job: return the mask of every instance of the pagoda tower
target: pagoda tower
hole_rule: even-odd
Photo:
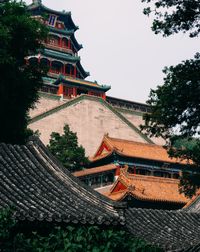
[[[82,47],[82,45],[78,43],[75,37],[75,33],[78,28],[74,23],[71,16],[71,12],[59,11],[52,10],[43,5],[41,0],[33,0],[32,4],[27,7],[34,18],[39,20],[49,27],[49,34],[47,39],[44,43],[45,49],[37,55],[27,57],[27,61],[32,64],[40,62],[42,64],[48,66],[49,70],[47,75],[44,79],[44,84],[41,91],[56,94],[66,98],[73,98],[82,94],[98,96],[106,99],[106,93],[110,88],[110,86],[100,85],[98,83],[85,80],[89,73],[85,71],[81,64],[80,58],[77,54]]]

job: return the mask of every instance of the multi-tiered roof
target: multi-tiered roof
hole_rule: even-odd
[[[105,92],[111,88],[108,86],[99,85],[97,82],[91,82],[83,80],[90,74],[85,71],[81,64],[81,61],[78,55],[79,50],[83,47],[78,42],[75,37],[75,31],[79,28],[74,23],[71,16],[71,12],[67,12],[63,11],[62,12],[53,10],[46,7],[38,0],[33,0],[33,3],[28,7],[30,12],[33,17],[43,22],[48,26],[49,30],[49,34],[48,38],[44,43],[45,48],[42,52],[37,55],[28,57],[29,63],[33,63],[40,62],[40,63],[48,66],[49,68],[48,76],[44,80],[44,84],[45,86],[44,91],[50,91],[70,98],[82,94],[86,94],[98,96],[105,98]]]

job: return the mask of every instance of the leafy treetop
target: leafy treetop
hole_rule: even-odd
[[[72,172],[77,170],[81,170],[88,162],[88,158],[85,157],[85,151],[83,147],[82,146],[78,146],[78,142],[76,133],[72,132],[67,124],[64,127],[64,133],[65,134],[61,135],[58,133],[54,132],[51,134],[51,138],[49,143],[48,148],[52,154],[58,158],[58,160],[60,160],[62,164]]]
[[[193,160],[194,174],[184,172],[182,177],[180,190],[191,197],[200,186],[200,181],[199,177],[200,171],[200,141],[199,137],[200,133],[200,56],[198,52],[193,59],[186,60],[175,66],[165,67],[163,71],[165,75],[162,85],[157,86],[156,90],[151,90],[147,103],[151,106],[152,113],[144,115],[145,123],[141,128],[151,136],[161,136],[166,139],[170,156],[178,157],[184,159]],[[143,10],[146,15],[155,14],[153,22],[152,29],[156,34],[160,33],[164,36],[168,36],[180,32],[189,32],[190,37],[198,36],[200,29],[200,0],[140,0],[149,6]]]
[[[35,102],[38,98],[38,90],[42,84],[42,77],[46,72],[43,66],[26,64],[25,59],[26,56],[37,54],[43,47],[41,42],[47,37],[47,28],[41,23],[30,17],[30,16],[24,3],[15,1],[8,1],[4,3],[0,3],[0,71],[1,75],[0,96],[0,117],[2,122],[0,127],[1,129],[0,142],[13,143],[24,143],[28,134],[27,128],[28,120],[28,112],[30,108],[33,108]]]
[[[177,33],[181,31],[185,33],[189,32],[190,37],[194,37],[199,35],[200,31],[200,22],[199,24],[200,16],[200,0],[140,0],[143,2],[147,3],[148,7],[144,9],[144,14],[148,15],[150,14],[154,14],[155,18],[152,25],[152,29],[156,34],[160,33],[164,35],[164,36],[168,36],[172,34]]]

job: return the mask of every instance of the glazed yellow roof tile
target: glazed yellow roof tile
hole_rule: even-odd
[[[127,174],[122,173],[112,187],[110,193],[107,193],[106,197],[107,196],[112,199],[117,201],[123,199],[127,194],[131,194],[134,197],[141,200],[155,201],[174,202],[181,203],[185,203],[189,202],[189,199],[185,197],[185,195],[179,193],[179,186],[178,188],[179,180],[177,179],[173,179],[157,177],[150,176],[136,175],[131,174],[125,175]],[[114,190],[116,186],[119,182],[126,186],[126,190],[120,190],[116,192],[114,192]]]
[[[104,135],[103,143],[108,145],[109,146],[111,150],[105,155],[98,155],[90,160],[95,161],[104,158],[104,157],[109,155],[114,151],[121,155],[129,157],[132,157],[146,159],[159,161],[171,163],[177,163],[188,164],[187,160],[181,160],[176,158],[172,158],[168,156],[167,150],[163,147],[158,145],[133,141],[126,140],[122,139],[112,138],[106,135],[105,137]]]

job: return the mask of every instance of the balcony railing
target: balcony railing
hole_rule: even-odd
[[[77,53],[74,53],[72,49],[64,47],[58,46],[60,45],[55,45],[48,43],[44,43],[44,46],[49,49],[57,50],[58,51],[67,53],[73,55],[77,56]]]

